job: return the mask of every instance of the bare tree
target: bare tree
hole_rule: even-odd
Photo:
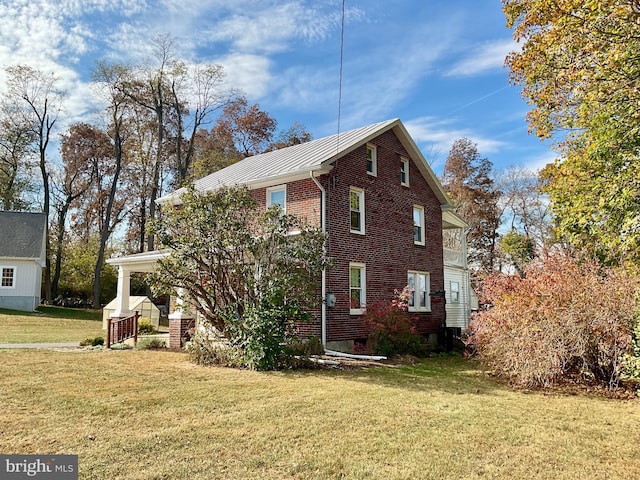
[[[52,282],[52,294],[57,297],[62,264],[63,246],[65,238],[67,219],[70,208],[90,189],[96,174],[95,158],[102,155],[100,143],[96,138],[96,130],[89,125],[83,123],[72,125],[67,134],[63,135],[61,144],[62,166],[58,181],[54,182],[54,206],[57,214],[55,248],[55,270]]]
[[[536,246],[540,247],[547,244],[552,236],[552,221],[549,209],[549,202],[542,192],[538,174],[521,166],[510,166],[506,170],[496,173],[496,187],[501,193],[498,204],[503,220],[511,230],[515,231],[533,241]]]
[[[109,115],[109,135],[112,147],[110,183],[106,208],[103,217],[103,226],[100,233],[100,244],[94,274],[93,303],[94,308],[100,308],[100,282],[101,274],[104,263],[104,254],[108,240],[118,222],[112,218],[116,196],[119,186],[119,180],[124,164],[124,146],[127,135],[126,123],[128,110],[126,97],[122,92],[122,84],[126,79],[125,71],[119,67],[109,67],[100,63],[94,73],[94,79],[102,86],[103,94],[108,103],[107,108]]]
[[[24,122],[29,125],[34,136],[38,154],[38,162],[42,180],[43,194],[43,211],[48,217],[50,213],[50,172],[47,151],[53,130],[67,93],[58,88],[59,78],[52,74],[47,74],[25,65],[10,66],[6,70],[8,74],[7,89],[9,101],[14,102]],[[49,229],[47,221],[46,248],[46,264],[44,273],[45,300],[51,301],[51,262]]]

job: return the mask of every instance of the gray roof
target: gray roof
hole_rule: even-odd
[[[45,229],[47,219],[45,213],[14,212],[12,211],[0,211],[0,257],[25,258],[31,258],[40,259],[42,255]]]
[[[436,193],[440,196],[443,204],[447,204],[448,200],[439,182],[399,119],[392,119],[308,142],[249,157],[194,182],[196,189],[204,191],[211,190],[224,186],[236,185],[277,184],[279,180],[285,181],[296,175],[304,175],[309,176],[309,172],[325,173],[330,171],[332,162],[388,130],[393,129],[413,159],[418,165]],[[159,199],[157,203],[172,203],[177,202],[186,189],[182,188]]]

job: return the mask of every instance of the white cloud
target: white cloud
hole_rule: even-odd
[[[286,50],[293,39],[311,42],[322,40],[333,32],[339,20],[337,12],[328,13],[319,8],[303,6],[300,2],[289,2],[269,6],[263,9],[253,7],[239,11],[211,27],[204,35],[212,41],[230,42],[234,50],[244,52],[276,52]]]
[[[468,55],[456,63],[446,74],[446,76],[470,76],[477,75],[504,68],[504,62],[506,57],[510,52],[519,49],[518,43],[511,39],[487,42],[471,50]]]
[[[227,84],[232,87],[241,89],[249,98],[259,98],[263,96],[267,93],[271,81],[270,66],[270,60],[266,57],[257,55],[245,54],[231,54],[216,60],[216,62],[223,66],[226,77]]]
[[[437,166],[443,163],[454,142],[461,138],[467,138],[477,144],[478,153],[482,156],[488,156],[489,154],[501,151],[508,147],[507,143],[486,137],[479,133],[467,128],[460,128],[453,126],[451,121],[444,121],[431,117],[423,117],[403,122],[411,136],[418,145],[423,144],[431,154],[425,156]],[[438,157],[430,159],[429,157]]]

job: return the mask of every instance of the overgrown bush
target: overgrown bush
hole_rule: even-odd
[[[254,370],[271,370],[288,367],[290,363],[290,355],[287,347],[295,338],[295,326],[294,319],[306,320],[307,315],[302,312],[297,312],[294,305],[281,302],[271,302],[265,301],[256,308],[248,306],[241,316],[232,313],[227,316],[227,329],[232,346],[236,347],[242,358],[242,363],[248,368]]]
[[[490,369],[520,385],[530,387],[545,387],[570,377],[587,383],[598,382],[613,388],[619,384],[623,370],[622,365],[625,356],[631,353],[634,318],[637,307],[638,278],[628,274],[621,269],[603,268],[594,262],[586,260],[579,261],[562,252],[555,252],[527,266],[523,276],[497,274],[484,280],[480,294],[482,302],[491,305],[488,309],[475,315],[470,323],[467,343]]]
[[[634,381],[639,388],[639,394],[640,392],[640,311],[638,311],[635,320],[634,325],[631,351],[624,357],[623,364],[623,378],[625,379]]]
[[[137,349],[156,350],[163,349],[167,347],[165,341],[157,338],[147,338],[139,341],[136,346]]]
[[[198,332],[192,336],[186,347],[190,360],[194,363],[205,366],[225,366],[236,367],[241,366],[241,356],[237,349],[227,344],[222,343],[219,339],[215,339],[205,334]]]
[[[138,334],[144,335],[157,333],[156,329],[152,324],[150,319],[146,317],[141,317],[138,321],[138,325],[137,330]]]
[[[80,346],[97,346],[104,345],[105,342],[103,337],[99,336],[97,337],[92,338],[90,337],[85,339],[80,342]]]
[[[424,356],[429,351],[425,339],[416,331],[417,318],[408,314],[408,300],[411,294],[407,287],[401,292],[397,293],[395,298],[389,303],[380,302],[368,307],[363,319],[367,326],[369,332],[367,344],[367,349],[374,353],[387,356],[406,355]]]

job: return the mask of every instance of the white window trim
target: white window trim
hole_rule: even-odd
[[[286,213],[287,201],[287,192],[286,184],[280,185],[266,188],[266,206],[267,210],[272,205],[271,198],[271,193],[279,191],[284,191],[284,202],[283,213]]]
[[[414,305],[408,307],[408,311],[413,312],[431,312],[430,282],[430,274],[429,272],[409,270],[407,273],[407,278],[410,274],[414,276],[414,285],[419,286],[418,277],[422,275],[426,276],[425,283],[426,293],[425,297],[425,301],[426,305],[424,307],[416,306],[416,303],[420,303],[415,301],[415,295],[414,298]],[[418,293],[420,292],[416,291]]]
[[[408,187],[409,185],[409,159],[405,158],[406,157],[401,157],[401,164],[404,168],[405,177],[405,181],[403,183],[402,178],[402,169],[401,172],[401,180],[400,185]]]
[[[365,234],[365,199],[364,190],[360,188],[354,187],[350,187],[349,194],[349,222],[350,232],[353,233],[363,235]],[[356,230],[351,227],[351,197],[351,193],[355,193],[359,196],[360,218],[360,229]]]
[[[413,205],[412,214],[412,222],[414,222],[414,218],[416,210],[420,213],[421,239],[415,241],[415,223],[412,223],[414,227],[414,244],[419,245],[425,245],[425,236],[426,238],[425,229],[425,216],[424,207],[419,205]]]
[[[368,162],[369,160],[367,155],[367,174],[374,176],[377,176],[377,146],[372,144],[367,144],[366,147],[372,151],[372,171],[368,171]]]
[[[363,315],[366,311],[366,264],[354,262],[349,262],[349,293],[350,315]],[[351,269],[359,269],[361,273],[361,308],[351,308],[351,291],[352,287],[351,282]]]
[[[450,301],[453,303],[459,303],[460,301],[460,282],[456,281],[450,281]],[[453,290],[453,286],[455,283],[457,286],[457,290]],[[457,299],[454,299],[454,292],[458,293],[457,294]]]
[[[17,267],[13,265],[0,265],[0,289],[14,289],[16,288],[17,280]],[[2,283],[2,278],[3,270],[5,269],[13,269],[12,284],[11,286],[3,286]]]

